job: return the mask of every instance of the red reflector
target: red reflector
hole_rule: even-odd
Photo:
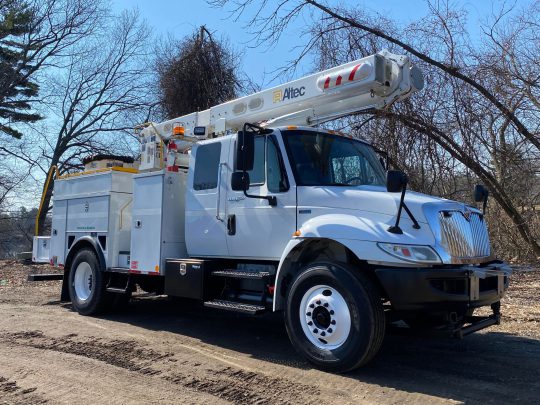
[[[270,286],[269,284],[268,289],[269,294],[273,295],[275,290],[275,286]]]
[[[136,274],[141,274],[141,271],[137,270],[129,270],[129,273]]]
[[[324,83],[324,89],[327,89],[329,87],[330,83],[330,77],[327,77],[327,78]]]
[[[355,74],[357,70],[358,70],[361,65],[359,64],[360,65],[356,65],[351,72],[348,79],[349,81],[353,81],[354,79]]]
[[[336,80],[336,85],[340,85],[342,80],[342,76],[339,75]]]
[[[411,254],[409,250],[410,249],[404,248],[402,248],[402,252],[404,256],[409,257],[411,256]]]

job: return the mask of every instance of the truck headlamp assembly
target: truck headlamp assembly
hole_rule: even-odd
[[[441,263],[441,260],[436,252],[430,246],[416,245],[406,245],[387,243],[377,243],[378,247],[387,253],[402,260],[411,262],[428,263],[437,264]]]

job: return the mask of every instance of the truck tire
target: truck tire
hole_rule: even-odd
[[[344,263],[317,263],[309,265],[300,272],[289,289],[285,313],[286,328],[291,341],[296,350],[320,369],[333,372],[347,372],[366,364],[377,354],[383,341],[385,330],[385,317],[380,295],[375,285],[368,277]]]
[[[105,277],[95,252],[89,248],[83,248],[76,254],[71,266],[69,276],[69,293],[73,307],[80,315],[95,315],[103,311],[110,306],[113,297],[106,291]]]

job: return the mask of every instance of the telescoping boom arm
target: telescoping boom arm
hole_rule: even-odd
[[[312,126],[326,121],[369,109],[380,109],[407,97],[423,88],[423,76],[419,69],[411,65],[410,59],[406,56],[393,54],[385,50],[376,54],[330,69],[295,80],[288,83],[214,106],[206,110],[193,113],[157,124],[150,124],[140,130],[139,135],[143,144],[156,135],[163,140],[172,137],[191,142],[213,137],[240,130],[245,122],[256,123],[260,125],[303,125]]]

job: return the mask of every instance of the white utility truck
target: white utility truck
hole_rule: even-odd
[[[466,204],[406,191],[407,177],[402,172],[389,170],[371,145],[353,137],[319,128],[323,122],[361,111],[383,109],[423,88],[423,74],[404,56],[383,52],[161,124],[147,123],[136,128],[142,146],[139,163],[90,159],[84,172],[55,178],[51,237],[35,237],[34,258],[64,268],[62,294],[81,315],[95,314],[130,298],[137,285],[144,291],[199,300],[208,307],[254,315],[283,310],[287,332],[295,348],[316,366],[341,373],[365,364],[378,353],[388,323],[402,321],[413,327],[437,327],[459,337],[500,322],[500,301],[508,285],[509,267],[492,257],[483,211]],[[491,316],[472,316],[476,307],[491,306]],[[488,194],[481,185],[476,188],[476,201],[485,202]]]

